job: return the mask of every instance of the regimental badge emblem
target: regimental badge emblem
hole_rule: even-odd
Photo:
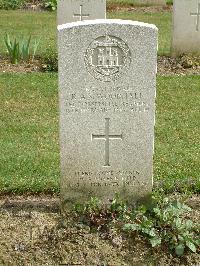
[[[130,65],[131,61],[131,54],[130,50],[128,46],[124,41],[117,37],[108,35],[104,35],[106,36],[101,36],[96,39],[90,44],[85,53],[84,60],[85,58],[85,64],[88,71],[93,77],[99,80],[106,82],[114,81],[122,75],[127,71]]]

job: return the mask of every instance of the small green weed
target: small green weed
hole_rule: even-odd
[[[35,56],[39,43],[38,39],[34,41],[31,53],[31,34],[27,40],[26,41],[23,37],[21,41],[16,39],[16,37],[12,42],[8,34],[6,34],[5,38],[4,36],[4,41],[12,64],[16,64],[19,63],[20,60],[27,61],[27,63],[30,59],[33,60],[34,60]],[[31,55],[32,53],[32,57]]]
[[[19,62],[20,58],[20,48],[19,43],[16,39],[15,37],[14,41],[11,41],[9,35],[7,34],[5,38],[4,36],[4,41],[10,58],[11,63],[13,64],[17,64]]]
[[[46,71],[51,71],[49,72],[56,71],[54,72],[58,71],[58,56],[57,52],[53,49],[51,48],[47,48],[44,56],[43,57],[43,69]]]
[[[167,0],[166,3],[168,5],[173,5],[173,0]]]
[[[45,0],[44,3],[44,7],[52,11],[55,11],[57,8],[57,0]]]
[[[199,230],[197,226],[189,217],[189,213],[191,212],[191,208],[178,200],[173,201],[166,198],[162,198],[163,195],[154,193],[151,203],[148,207],[143,205],[133,209],[128,207],[120,198],[117,194],[109,205],[105,206],[96,198],[91,198],[91,200],[85,204],[77,204],[75,207],[75,212],[83,218],[82,220],[91,226],[98,226],[98,228],[105,227],[109,228],[114,226],[119,231],[127,233],[130,237],[134,237],[135,233],[147,238],[153,248],[162,245],[168,246],[170,250],[175,251],[176,255],[182,256],[186,250],[195,253],[200,244],[200,242],[198,238]]]
[[[179,256],[183,255],[185,250],[187,249],[195,253],[200,243],[198,238],[197,240],[198,230],[197,225],[193,223],[193,221],[188,218],[189,212],[191,212],[191,208],[177,200],[178,201],[171,201],[167,198],[165,198],[161,201],[156,203],[151,209],[146,209],[144,205],[138,209],[133,211],[131,219],[132,223],[127,223],[123,226],[123,230],[132,232],[135,231],[144,236],[148,239],[153,247],[163,244],[168,245],[170,249],[175,251],[175,253]]]
[[[198,239],[197,240],[198,230],[197,225],[194,224],[192,220],[187,218],[192,209],[183,203],[176,201],[170,202],[168,198],[166,198],[153,209],[153,216],[154,214],[156,219],[155,223],[160,232],[160,235],[164,242],[169,243],[171,249],[175,249],[176,255],[183,255],[185,248],[189,248],[192,252],[196,252],[197,247],[200,243]]]
[[[29,59],[30,50],[30,46],[31,36],[26,40],[22,40],[21,49],[20,48],[21,52],[21,56],[24,61],[28,61]]]
[[[117,219],[124,219],[125,216],[127,211],[127,207],[125,203],[120,199],[119,195],[116,194],[115,198],[113,199],[109,205],[104,205],[98,198],[92,197],[91,198],[86,204],[82,204],[78,203],[74,207],[75,212],[82,217],[85,222],[91,226],[100,226],[100,227],[108,224],[114,220]]]
[[[0,0],[0,9],[4,9],[8,10],[12,9],[13,10],[17,9],[22,8],[25,2],[25,0],[8,0],[10,1],[6,0]]]

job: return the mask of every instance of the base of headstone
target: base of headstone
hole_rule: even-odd
[[[60,197],[60,212],[63,214],[67,213],[71,210],[74,209],[75,205],[80,204],[88,204],[86,203],[90,202],[91,198],[95,198],[99,200],[103,207],[109,207],[113,200],[114,199],[117,197],[124,203],[129,207],[135,208],[136,207],[143,205],[147,206],[147,207],[152,205],[152,193],[150,192],[147,194],[143,197],[139,196],[141,197],[127,197],[126,195],[120,194],[114,194],[113,197],[108,197],[102,198],[102,195],[99,196],[101,197],[96,197],[98,196],[94,195],[90,197],[86,197],[84,198],[71,200],[67,199],[64,200],[65,197],[66,199],[66,195],[61,194]]]

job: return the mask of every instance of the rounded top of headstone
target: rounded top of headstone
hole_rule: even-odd
[[[91,20],[79,21],[65,24],[59,25],[57,27],[58,31],[61,31],[65,29],[69,29],[75,27],[94,25],[103,25],[103,24],[107,25],[112,24],[125,25],[129,25],[134,26],[143,27],[155,30],[157,31],[158,29],[154,24],[150,24],[142,22],[134,21],[130,20],[112,19],[97,19],[95,20]]]

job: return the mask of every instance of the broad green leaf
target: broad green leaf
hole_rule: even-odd
[[[193,221],[189,220],[187,220],[186,223],[185,223],[188,229],[192,228],[194,225]]]
[[[152,238],[150,240],[150,244],[151,242],[152,247],[154,247],[161,244],[161,238],[157,237]]]
[[[178,256],[182,256],[184,254],[185,246],[184,244],[179,244],[179,245],[175,247],[175,251]]]
[[[169,198],[166,197],[163,199],[163,203],[166,204],[169,202]]]
[[[138,229],[138,225],[137,224],[133,224],[127,223],[129,224],[125,224],[123,227],[124,230],[130,230],[134,231]]]
[[[40,42],[40,38],[39,40],[35,40],[34,42],[33,49],[33,53],[32,60],[34,60],[36,52],[38,48]]]
[[[193,210],[188,206],[189,205],[184,204],[182,204],[182,209],[189,212]]]
[[[149,230],[149,234],[151,237],[155,237],[156,235],[155,229],[153,228],[151,228],[150,232]]]
[[[161,210],[158,208],[154,208],[153,210],[155,213],[156,214],[159,216],[161,215]]]
[[[175,220],[175,224],[178,229],[180,229],[182,225],[182,220],[180,218],[176,218]]]
[[[178,236],[178,240],[183,242],[184,240],[183,236],[179,235]]]
[[[195,244],[189,241],[186,241],[186,245],[192,252],[196,253],[196,246],[194,245]]]

